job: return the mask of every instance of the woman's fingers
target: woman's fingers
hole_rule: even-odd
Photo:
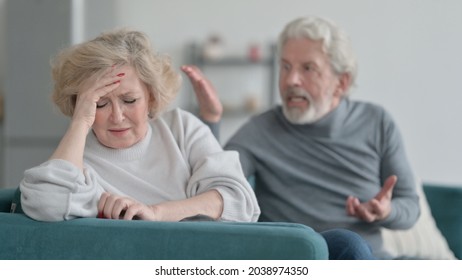
[[[107,193],[103,193],[100,198],[98,205],[98,216],[102,218],[117,219],[131,220],[136,219],[152,219],[153,214],[149,212],[151,211],[149,207],[130,198],[111,194]]]

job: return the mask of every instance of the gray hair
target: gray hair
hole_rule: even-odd
[[[346,33],[330,20],[313,16],[309,16],[296,19],[288,23],[279,36],[278,49],[278,55],[281,56],[281,51],[284,45],[288,40],[293,39],[306,38],[312,40],[321,40],[323,44],[323,49],[330,59],[330,63],[333,71],[339,75],[344,74],[349,74],[351,81],[351,85],[355,84],[357,73],[357,61],[352,49],[350,40]]]
[[[165,109],[177,94],[181,81],[181,76],[173,70],[169,57],[158,54],[153,50],[147,35],[141,32],[125,29],[120,29],[104,33],[92,40],[62,50],[52,61],[52,75],[54,80],[53,101],[65,115],[72,116],[80,86],[88,79],[95,75],[101,75],[108,68],[115,65],[131,65],[140,79],[145,83],[154,102],[149,102],[149,115],[154,118]]]

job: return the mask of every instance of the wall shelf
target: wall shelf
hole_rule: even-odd
[[[249,109],[246,105],[248,101],[246,96],[242,94],[242,102],[241,106],[226,104],[226,101],[220,97],[224,107],[223,119],[230,117],[235,118],[240,116],[242,117],[254,114],[269,108],[276,103],[276,76],[277,72],[276,47],[274,44],[268,44],[269,52],[267,56],[257,59],[252,59],[248,56],[243,55],[239,56],[225,55],[211,59],[204,57],[202,45],[194,43],[188,46],[189,55],[189,63],[200,68],[203,72],[211,81],[216,86],[216,82],[209,75],[211,72],[214,76],[227,75],[227,70],[231,70],[242,71],[258,67],[262,69],[258,71],[264,71],[266,76],[261,82],[265,89],[262,95],[264,99],[256,101],[257,105],[263,105],[258,109]],[[192,97],[188,103],[189,109],[196,113],[198,109],[195,100],[195,95],[193,93],[188,96]],[[233,81],[237,86],[241,82],[239,79]],[[243,80],[249,77],[242,77]]]

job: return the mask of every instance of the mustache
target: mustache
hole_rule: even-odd
[[[304,97],[310,100],[312,99],[310,93],[301,88],[297,87],[291,87],[287,89],[285,93],[286,97]]]

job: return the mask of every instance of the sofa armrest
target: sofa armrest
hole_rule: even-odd
[[[458,259],[462,259],[462,187],[452,186],[446,186],[430,184],[424,184],[424,191],[431,210],[432,214],[435,219],[437,226],[446,239],[450,248]]]
[[[158,222],[111,220],[91,218],[83,218],[67,221],[50,223],[34,221],[23,214],[0,213],[0,241],[0,259],[136,259],[163,259],[167,260],[178,259],[186,260],[191,259],[215,259],[219,260],[232,259],[328,259],[327,245],[322,237],[310,228],[301,224],[279,223],[236,223],[214,222]]]

